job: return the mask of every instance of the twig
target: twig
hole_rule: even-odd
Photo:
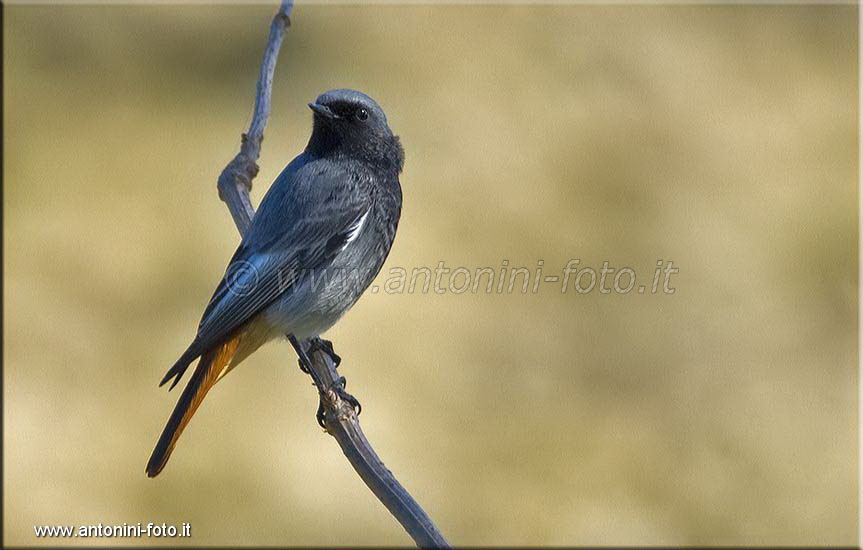
[[[294,342],[299,356],[308,358],[312,377],[319,393],[326,431],[336,439],[345,455],[365,483],[402,525],[418,546],[426,548],[440,547],[449,548],[448,543],[424,511],[384,465],[363,433],[354,407],[340,395],[343,382],[331,357],[325,351],[315,348],[308,342]],[[248,133],[242,135],[241,150],[218,177],[219,196],[227,205],[241,235],[246,231],[255,212],[249,197],[252,181],[259,171],[256,162],[259,157],[263,133],[269,115],[272,83],[277,58],[293,6],[292,0],[284,0],[273,20],[258,80],[254,114]]]
[[[241,150],[221,173],[217,184],[220,198],[225,202],[241,234],[247,229],[255,212],[249,197],[252,185],[252,180],[258,173],[257,159],[259,158],[264,129],[270,112],[272,83],[277,58],[286,29],[290,24],[290,17],[293,7],[293,0],[284,0],[272,22],[258,81],[253,117],[248,133],[242,135]]]

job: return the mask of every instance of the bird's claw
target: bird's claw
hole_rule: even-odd
[[[346,384],[346,378],[340,377],[338,381],[330,387],[330,391],[334,392],[339,399],[348,403],[353,409],[356,415],[360,414],[362,410],[361,405],[357,399],[345,390]],[[316,414],[316,418],[319,425],[325,430],[327,429],[326,422],[326,409],[323,402],[324,396],[322,395],[319,402],[319,406]]]
[[[324,407],[323,402],[323,397],[321,397],[319,401],[319,405],[316,414],[316,418],[318,425],[326,431],[326,416]]]
[[[334,389],[339,398],[347,402],[354,410],[356,415],[360,414],[362,409],[361,405],[355,397],[345,391],[346,385],[346,381],[345,377],[340,377],[339,382]]]
[[[310,353],[320,350],[327,354],[332,360],[336,368],[338,368],[341,362],[341,357],[335,353],[333,345],[331,341],[318,337],[311,339]]]
[[[308,341],[309,345],[305,353],[310,361],[313,353],[317,351],[322,351],[330,357],[336,368],[341,364],[341,357],[335,353],[333,345],[331,341],[316,337]],[[310,374],[310,365],[307,365],[301,356],[298,361],[300,369],[306,374]]]
[[[306,374],[311,374],[309,367],[305,364],[305,362],[301,356],[298,360],[298,363],[300,370]]]

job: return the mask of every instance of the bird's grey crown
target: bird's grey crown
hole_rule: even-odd
[[[374,114],[385,124],[387,124],[387,120],[383,110],[376,101],[364,93],[356,90],[348,89],[335,89],[322,93],[315,101],[315,103],[329,107],[336,106],[340,104],[353,105],[351,106],[362,107]]]

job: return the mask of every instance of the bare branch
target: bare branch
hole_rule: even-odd
[[[365,483],[402,525],[418,546],[426,548],[449,548],[448,543],[424,511],[384,465],[363,433],[354,407],[342,398],[343,382],[330,355],[319,349],[313,349],[309,342],[298,342],[289,335],[301,360],[310,366],[310,374],[318,390],[327,432],[335,437],[345,455]],[[258,173],[257,159],[259,158],[264,129],[269,115],[272,84],[277,57],[286,29],[290,24],[290,16],[293,6],[293,0],[284,0],[273,20],[260,72],[253,117],[248,134],[243,134],[240,152],[225,168],[218,178],[219,196],[227,205],[233,219],[241,234],[246,231],[255,213],[249,195],[253,179]]]
[[[270,112],[272,83],[276,62],[286,29],[290,24],[290,17],[293,7],[293,0],[284,0],[272,22],[258,81],[253,117],[248,133],[242,135],[241,150],[220,174],[217,184],[220,198],[225,202],[241,234],[247,229],[255,212],[249,197],[253,179],[258,173],[257,159],[259,158],[264,129]]]

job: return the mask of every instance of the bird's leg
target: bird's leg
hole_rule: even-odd
[[[311,370],[311,362],[310,355],[312,348],[307,351],[297,339],[292,334],[288,334],[288,338],[298,355],[298,363],[300,368],[304,373],[312,375],[314,377]]]
[[[305,373],[311,375],[317,386],[321,388],[317,375],[312,369],[311,359],[310,355],[314,349],[314,344],[310,343],[308,351],[304,347],[291,333],[288,337],[290,342],[295,349],[298,355],[298,363],[301,370]],[[326,431],[325,417],[326,418],[323,400],[323,395],[319,395],[319,405],[316,414],[317,423]]]
[[[311,374],[310,366],[306,363],[307,358],[309,357],[298,356],[298,363],[300,370],[306,374]]]
[[[318,350],[325,352],[332,360],[337,369],[341,362],[341,357],[335,353],[333,345],[331,341],[317,337],[316,337],[310,340],[310,347],[309,352],[310,354]]]
[[[316,337],[310,340],[310,349],[309,353],[319,350],[327,354],[332,360],[337,369],[341,362],[341,357],[335,353],[333,345],[331,341]],[[343,376],[332,387],[339,398],[350,404],[355,410],[358,416],[361,411],[361,406],[358,400],[350,394],[345,391],[346,385],[346,380]]]
[[[307,348],[290,333],[287,337],[299,356],[298,362],[302,371],[312,376],[315,383],[319,388],[324,388],[322,382],[312,367],[311,354],[319,350],[324,352],[333,360],[333,364],[337,367],[341,359],[335,353],[331,342],[318,338],[310,339]],[[326,393],[333,392],[337,398],[347,402],[354,410],[357,415],[361,414],[362,407],[357,399],[345,391],[346,381],[345,377],[339,377],[326,389]],[[326,430],[326,410],[323,401],[325,395],[321,392],[316,418],[319,425]]]

